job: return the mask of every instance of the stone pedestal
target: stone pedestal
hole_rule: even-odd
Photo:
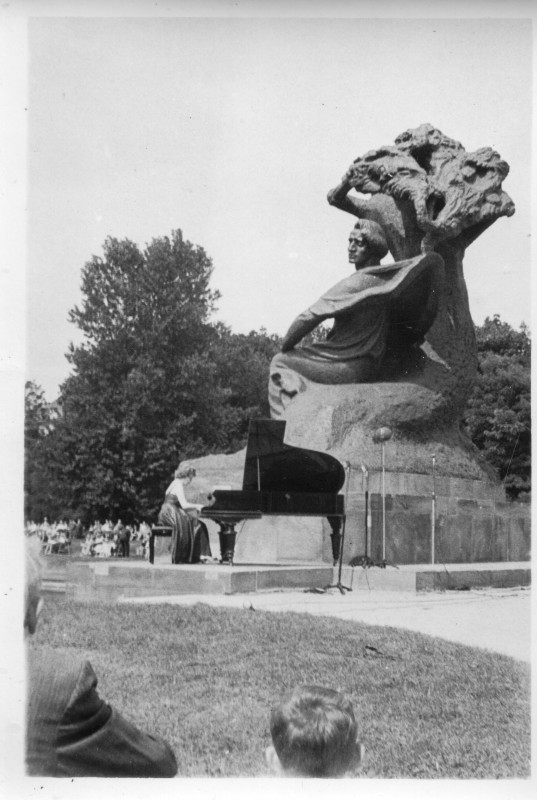
[[[436,500],[434,563],[464,563],[525,561],[530,559],[530,505],[507,502],[501,485],[491,479],[491,471],[476,454],[475,449],[455,428],[446,433],[433,430],[412,435],[399,427],[385,446],[386,538],[386,559],[397,564],[431,564],[433,559],[431,546],[433,477],[432,472],[432,454],[436,460],[434,488]],[[373,443],[372,432],[359,421],[360,404],[352,406],[346,397],[347,387],[339,387],[339,404],[335,403],[334,387],[320,387],[327,390],[326,405],[314,411],[308,404],[293,403],[287,410],[286,442],[291,445],[325,451],[350,464],[348,483],[344,488],[347,512],[343,564],[366,554],[366,488],[369,493],[368,555],[378,562],[382,557],[382,486],[380,445]],[[324,518],[267,517],[238,524],[234,563],[267,565],[332,564],[330,527]],[[208,456],[197,460],[194,465],[204,481],[214,487],[241,489],[245,450],[231,455]],[[207,519],[213,553],[219,555],[218,525]]]
[[[433,537],[433,485],[432,476],[403,473],[385,473],[385,504],[386,518],[383,526],[383,509],[380,472],[369,476],[369,511],[367,524],[368,536],[366,549],[366,515],[365,480],[363,474],[351,470],[347,503],[347,521],[343,562],[347,563],[366,554],[374,561],[381,562],[383,557],[383,527],[385,532],[385,559],[396,565],[425,564],[464,564],[489,562],[530,561],[531,508],[528,504],[506,502],[501,486],[485,481],[440,477],[435,480],[435,520]]]
[[[507,502],[503,489],[492,470],[456,423],[440,416],[423,414],[424,390],[409,384],[373,384],[332,386],[310,385],[307,392],[294,398],[285,410],[286,428],[285,442],[291,445],[326,451],[348,465],[348,484],[345,489],[347,514],[343,562],[347,563],[366,555],[376,561],[386,560],[398,564],[463,563],[525,561],[530,559],[530,509],[528,505]],[[383,426],[390,426],[393,435],[384,445],[385,526],[383,522],[382,486],[382,445],[374,441],[375,430]],[[435,515],[433,532],[433,491],[435,496]],[[366,520],[366,490],[368,494],[368,515]]]
[[[432,456],[436,461],[436,475],[441,476],[495,482],[497,476],[469,439],[463,434],[458,423],[444,416],[439,407],[434,414],[434,393],[416,384],[377,383],[373,384],[329,386],[310,384],[305,392],[295,397],[287,407],[283,416],[286,421],[285,443],[292,445],[327,452],[359,469],[363,464],[371,473],[381,470],[381,446],[374,441],[375,431],[381,427],[390,427],[393,436],[386,444],[386,465],[390,472],[429,475],[432,470]]]

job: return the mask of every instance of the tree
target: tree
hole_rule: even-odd
[[[54,428],[55,422],[58,418],[58,409],[52,404],[46,402],[42,388],[35,381],[26,381],[25,387],[24,443],[25,449],[24,467],[25,473],[24,498],[24,511],[26,519],[40,520],[49,513],[59,514],[59,508],[54,500],[55,492],[48,469],[48,459],[47,454],[49,437]]]
[[[281,338],[273,334],[269,334],[262,328],[259,332],[251,331],[247,334],[234,334],[225,326],[219,324],[215,329],[216,336],[213,357],[217,367],[219,381],[229,392],[227,400],[228,406],[236,410],[241,416],[234,441],[230,443],[230,450],[238,450],[245,444],[250,418],[266,417],[270,415],[268,400],[268,370],[271,359],[280,350]]]
[[[86,518],[113,516],[128,522],[135,518],[155,518],[165,487],[179,461],[213,452],[229,452],[243,445],[249,415],[261,409],[261,382],[264,400],[269,357],[278,344],[264,332],[235,337],[225,326],[210,321],[219,294],[210,287],[212,263],[202,248],[191,245],[177,229],[170,237],[155,238],[143,252],[129,240],[106,239],[102,258],[94,256],[82,269],[83,304],[70,312],[70,319],[85,335],[81,346],[70,346],[67,357],[74,371],[60,389],[63,413],[53,432],[48,464],[72,513]]]
[[[492,319],[487,317],[483,325],[476,327],[479,366],[477,379],[464,419],[470,437],[492,466],[496,468],[509,496],[514,499],[531,490],[531,343],[528,328],[523,324],[518,332],[501,320],[499,315],[494,315]]]

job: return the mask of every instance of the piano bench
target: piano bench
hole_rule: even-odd
[[[155,525],[151,527],[151,534],[149,538],[149,563],[152,564],[154,563],[154,540],[155,536],[160,536],[171,537],[173,534],[173,528],[166,526],[157,526]]]

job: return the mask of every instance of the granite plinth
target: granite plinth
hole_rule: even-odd
[[[385,536],[383,529],[383,512],[381,474],[377,473],[370,474],[368,484],[359,470],[352,470],[347,491],[347,519],[343,561],[348,564],[352,559],[366,554],[377,562],[383,559],[383,539],[386,560],[398,564],[424,564],[436,562],[469,564],[473,563],[530,561],[531,557],[531,506],[526,503],[507,502],[501,485],[493,482],[441,476],[434,481],[431,475],[385,472]],[[433,488],[434,492],[434,543],[433,538]],[[368,505],[366,509],[366,487],[368,491]],[[366,544],[366,510],[368,514]]]

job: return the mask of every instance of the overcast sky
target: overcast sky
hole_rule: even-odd
[[[349,271],[345,243],[354,218],[327,205],[326,196],[355,157],[392,141],[404,129],[430,122],[471,150],[490,144],[512,167],[503,187],[516,202],[516,216],[499,220],[466,252],[465,271],[474,322],[496,313],[515,326],[530,321],[530,268],[531,30],[528,19],[228,19],[55,17],[30,19],[28,40],[27,324],[26,377],[37,381],[52,400],[70,370],[64,354],[78,331],[67,319],[69,309],[80,302],[81,267],[94,255],[100,255],[105,237],[128,238],[142,245],[179,227],[187,239],[204,247],[214,264],[213,286],[222,293],[217,316],[239,333],[263,327],[283,335],[294,317]]]

